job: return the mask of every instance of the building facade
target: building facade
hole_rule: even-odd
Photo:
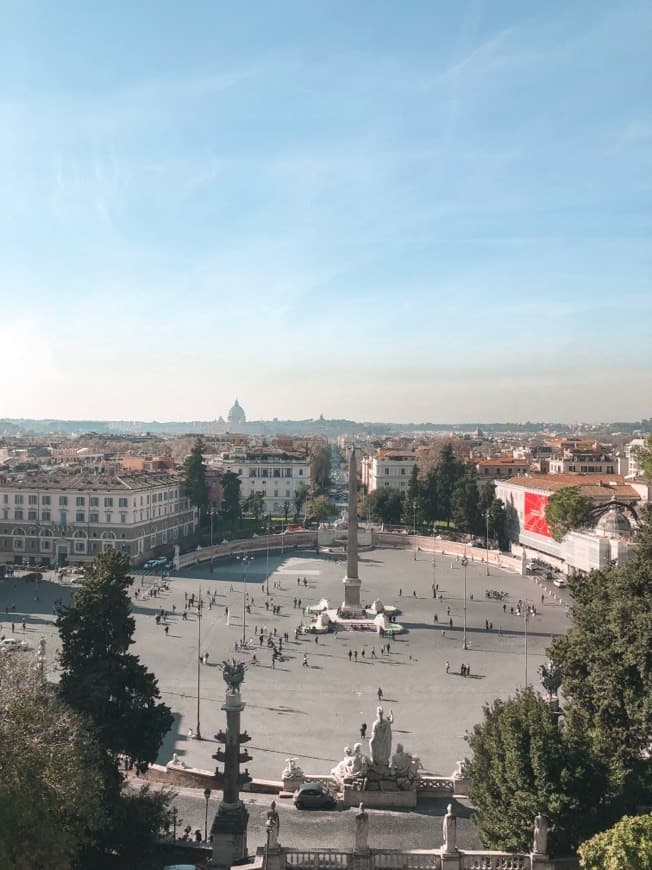
[[[0,481],[0,561],[39,565],[92,561],[98,553],[114,548],[128,555],[132,563],[137,563],[162,546],[176,543],[194,531],[197,525],[196,510],[190,504],[180,479],[166,475],[144,474],[140,475],[66,474],[29,475],[20,480]]]
[[[416,452],[412,450],[399,450],[378,448],[375,454],[363,457],[361,464],[361,477],[363,486],[368,493],[381,489],[393,489],[402,495],[406,495],[412,470],[417,462]]]
[[[279,451],[267,450],[255,451],[244,450],[224,453],[219,460],[222,470],[234,472],[240,477],[241,485],[240,494],[242,503],[254,493],[262,496],[264,514],[278,515],[284,512],[284,502],[289,502],[291,512],[294,512],[293,501],[299,487],[305,486],[312,491],[312,464],[310,456],[299,456]]]

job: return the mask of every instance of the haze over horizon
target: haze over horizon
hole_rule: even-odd
[[[250,419],[340,418],[401,422],[636,420],[649,416],[652,391],[651,195],[652,161],[652,6],[643,2],[580,2],[544,8],[512,2],[447,4],[380,2],[252,2],[242,5],[145,1],[135,6],[9,0],[3,7],[3,50],[0,54],[0,280],[2,307],[0,334],[4,373],[0,417],[117,420],[211,420],[226,414],[237,394]]]

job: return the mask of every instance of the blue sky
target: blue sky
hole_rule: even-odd
[[[4,373],[0,416],[153,419],[210,419],[226,412],[236,394],[251,418],[328,416],[372,420],[629,420],[652,414],[652,243],[652,6],[647,2],[350,2],[76,2],[4,2],[0,44],[0,335]]]

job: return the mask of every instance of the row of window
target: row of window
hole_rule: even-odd
[[[271,478],[292,477],[293,475],[293,468],[287,468],[282,469],[276,468],[272,469],[262,468],[249,468],[249,477],[252,478],[258,477],[262,478],[273,477]],[[298,471],[298,476],[303,476],[304,469],[300,468]],[[240,469],[240,475],[242,472]]]
[[[86,507],[87,496],[75,496],[59,495],[57,504],[64,507],[74,503],[76,507]],[[15,494],[13,498],[14,505],[39,505],[39,496],[34,494],[27,495]],[[88,496],[88,503],[89,507],[99,507],[101,500],[104,507],[114,507],[115,500],[113,496],[106,496],[102,499],[97,496]],[[177,491],[167,491],[151,494],[151,503],[163,502],[179,496]],[[43,494],[40,498],[40,505],[48,506],[52,505],[52,496]],[[129,499],[125,497],[117,497],[117,506],[125,508],[129,507]],[[146,500],[141,494],[140,499],[140,505],[150,504],[150,495],[146,495]],[[3,504],[10,504],[10,497],[9,493],[3,493]],[[134,499],[134,508],[137,504],[136,499]]]

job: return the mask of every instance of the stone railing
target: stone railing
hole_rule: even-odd
[[[351,862],[352,854],[350,851],[343,851],[331,849],[309,850],[284,849],[285,865],[288,868],[296,868],[296,870],[318,870],[318,868],[327,868],[331,867],[344,868],[348,867]]]
[[[470,562],[477,563],[486,563],[487,557],[487,549],[471,547],[462,543],[441,539],[434,539],[430,536],[422,535],[406,535],[373,531],[373,541],[375,546],[402,549],[420,550],[425,554],[432,554],[434,545],[435,555],[459,557],[466,555]],[[522,559],[513,555],[495,550],[489,550],[489,568],[494,567],[521,574]]]
[[[417,781],[417,791],[419,796],[445,797],[454,795],[455,790],[455,783],[454,778],[448,777],[439,777],[422,774]]]
[[[463,870],[531,870],[532,865],[531,860],[529,855],[517,854],[502,852],[492,852],[460,851],[461,862],[458,866]]]
[[[407,851],[395,850],[372,850],[372,864],[373,870],[441,870],[441,857],[439,853],[431,850],[411,850]]]
[[[178,556],[178,570],[195,564],[213,559],[227,558],[244,553],[258,552],[266,552],[268,547],[270,551],[290,549],[300,546],[305,547],[317,547],[317,531],[305,530],[268,536],[262,535],[257,537],[230,541],[199,549]]]

